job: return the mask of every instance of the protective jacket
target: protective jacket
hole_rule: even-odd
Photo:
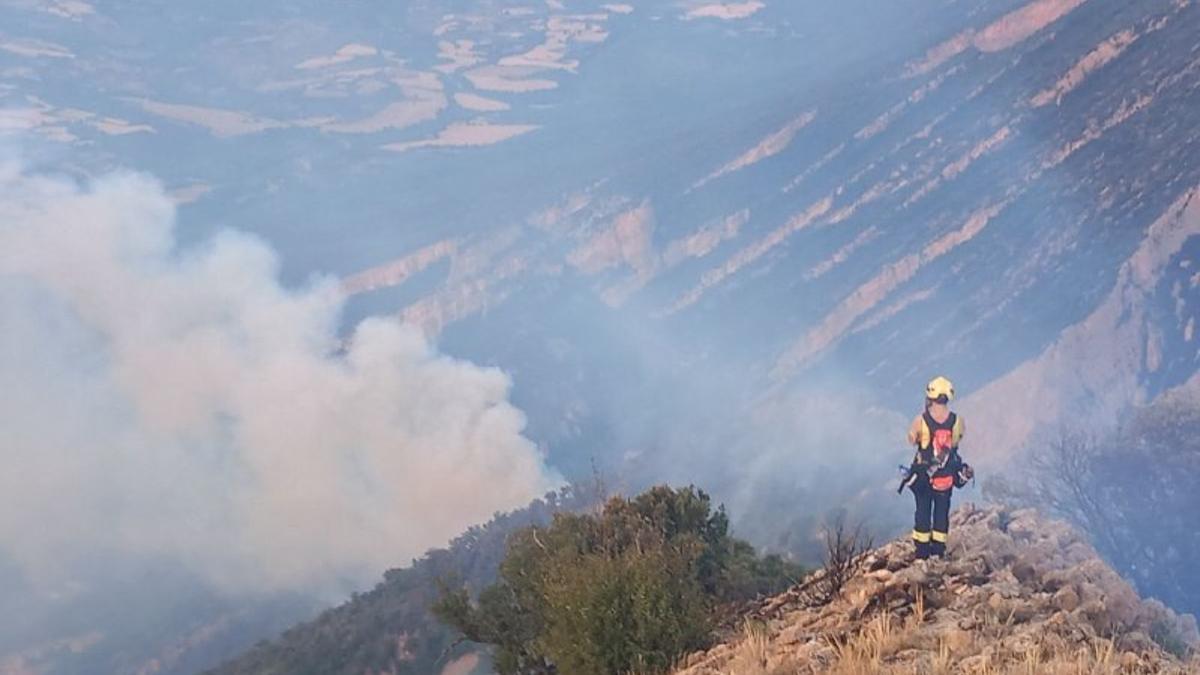
[[[913,424],[909,436],[916,448],[907,483],[916,498],[916,508],[913,535],[917,558],[945,555],[949,531],[949,516],[951,497],[954,487],[961,487],[966,481],[964,471],[967,467],[957,451],[964,427],[962,420],[956,413],[951,412],[940,423],[926,410]]]

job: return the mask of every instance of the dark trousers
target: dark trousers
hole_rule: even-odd
[[[913,536],[916,547],[916,557],[920,559],[927,558],[931,555],[938,556],[944,555],[949,531],[949,515],[952,490],[934,491],[926,480],[913,486],[916,506]]]

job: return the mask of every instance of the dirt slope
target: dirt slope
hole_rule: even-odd
[[[862,556],[851,579],[831,602],[819,601],[822,573],[815,574],[791,590],[750,609],[741,629],[710,651],[687,657],[677,675],[740,675],[818,673],[1200,673],[1200,662],[1194,655],[1200,641],[1194,616],[1179,616],[1156,601],[1141,599],[1130,585],[1117,575],[1073,529],[1059,522],[1042,519],[1034,511],[978,508],[968,504],[957,509],[952,521],[950,551],[947,561],[914,562],[911,543],[901,538]]]

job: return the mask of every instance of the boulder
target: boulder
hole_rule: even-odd
[[[1080,604],[1080,597],[1072,587],[1068,586],[1059,589],[1053,597],[1053,605],[1058,609],[1064,612],[1073,612]]]

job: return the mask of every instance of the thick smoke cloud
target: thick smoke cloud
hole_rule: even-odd
[[[436,354],[418,333],[392,320],[365,320],[344,343],[337,334],[342,301],[336,283],[326,278],[300,291],[283,288],[277,280],[278,260],[266,243],[244,234],[227,231],[196,247],[180,248],[174,240],[174,208],[159,185],[144,175],[114,174],[84,186],[56,177],[30,175],[11,163],[0,168],[0,424],[4,432],[0,478],[0,548],[35,579],[56,585],[91,558],[112,555],[173,559],[225,588],[289,589],[368,580],[500,510],[518,506],[555,483],[536,447],[523,435],[524,415],[507,401],[510,383],[505,374]]]
[[[899,463],[908,463],[912,452],[903,442],[910,417],[879,405],[871,392],[852,387],[845,376],[798,384],[773,396],[754,400],[731,401],[714,393],[695,395],[704,388],[693,382],[679,388],[693,392],[690,411],[674,411],[678,419],[688,419],[679,433],[660,439],[648,473],[668,476],[673,483],[698,483],[728,507],[737,534],[768,550],[798,555],[805,563],[818,563],[823,555],[822,527],[841,516],[851,525],[859,524],[882,537],[890,537],[911,520],[912,496],[896,494]],[[753,382],[726,378],[723,387],[752,393]],[[729,410],[744,411],[743,415],[729,414]]]

